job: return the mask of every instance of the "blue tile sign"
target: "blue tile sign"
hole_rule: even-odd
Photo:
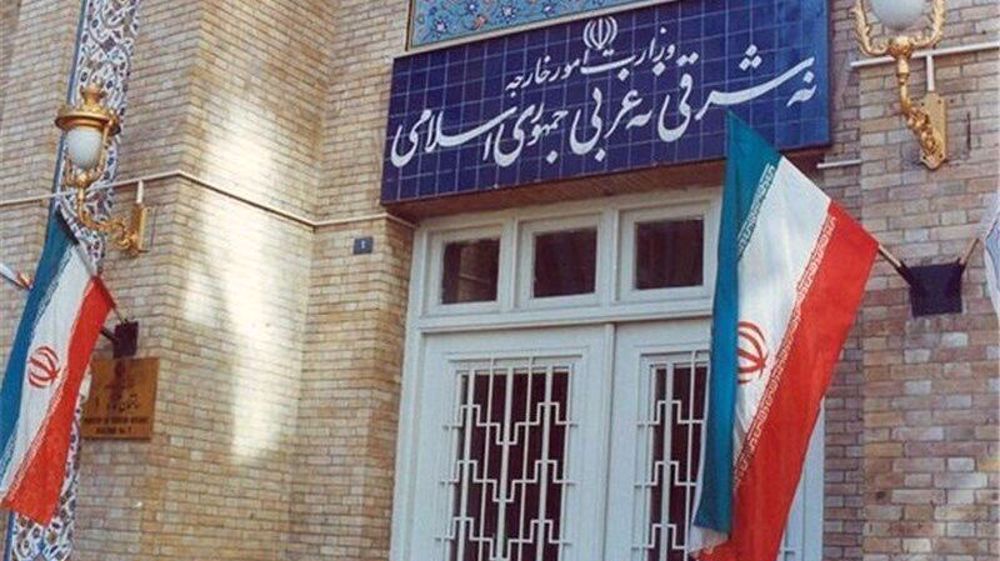
[[[387,204],[664,165],[719,159],[724,156],[724,115],[731,109],[782,150],[788,150],[829,144],[828,15],[826,0],[683,0],[398,58],[393,66],[381,199]]]

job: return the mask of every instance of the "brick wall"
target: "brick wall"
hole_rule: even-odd
[[[135,262],[115,257],[108,265],[108,278],[123,305],[141,318],[143,354],[162,357],[154,439],[148,443],[86,442],[83,464],[97,467],[93,478],[86,470],[81,496],[80,559],[283,559],[291,531],[289,507],[313,240],[311,229],[182,179],[151,183],[147,191],[158,211],[153,251]],[[144,2],[130,94],[130,111],[121,178],[181,168],[240,196],[300,214],[312,214],[315,199],[317,149],[324,113],[315,101],[327,90],[323,59],[327,36],[325,4],[278,1],[249,4],[228,2]]]
[[[824,559],[859,561],[862,557],[863,500],[862,450],[861,446],[863,429],[862,406],[864,375],[861,363],[862,333],[856,324],[848,339],[825,403],[825,427]],[[856,91],[858,80],[848,63],[859,57],[853,34],[853,22],[848,12],[854,0],[836,0],[830,3],[833,36],[830,40],[831,60],[832,145],[826,156],[827,161],[847,161],[858,157],[857,147],[859,118],[859,101]],[[815,181],[835,200],[854,216],[860,216],[862,201],[856,166],[831,169],[814,174]]]
[[[14,0],[0,4],[0,199],[21,197],[49,192],[59,133],[51,124],[55,108],[63,101],[72,59],[79,6],[44,1]],[[0,261],[20,270],[32,271],[40,254],[44,233],[45,207],[40,205],[0,208]],[[15,324],[25,301],[14,289],[4,284],[0,288],[0,340],[12,341]],[[0,364],[5,365],[9,347],[4,343],[0,348]],[[0,517],[0,531],[5,527],[7,517]],[[47,170],[41,174],[35,172],[41,169]]]
[[[998,482],[998,324],[986,297],[981,252],[977,251],[966,273],[964,285],[965,313],[912,319],[905,282],[882,260],[877,263],[855,332],[860,334],[860,349],[847,351],[863,365],[860,371],[843,378],[833,395],[843,398],[844,424],[828,425],[829,437],[845,443],[840,458],[828,447],[827,555],[831,557],[861,558],[877,561],[939,559],[970,561],[996,558],[997,488]],[[827,184],[843,185],[861,203],[854,206],[865,226],[898,256],[912,265],[949,262],[959,258],[974,235],[988,196],[997,192],[1000,136],[997,51],[937,58],[937,89],[948,100],[950,161],[934,173],[920,165],[917,143],[900,118],[892,65],[850,70],[838,63],[842,108],[834,114],[842,131],[834,151],[863,159],[861,167],[826,173]],[[949,1],[945,46],[997,40],[1000,9],[996,3]],[[853,47],[849,21],[844,16],[833,42],[839,60]],[[913,95],[922,95],[926,79],[922,63],[913,65]],[[850,2],[836,2],[841,18]],[[861,58],[854,52],[848,52],[846,59]]]
[[[176,177],[147,184],[147,201],[156,208],[154,249],[136,261],[114,255],[106,263],[106,277],[123,311],[141,320],[141,355],[161,357],[155,433],[151,442],[84,442],[77,559],[284,559],[290,528],[289,500],[312,248],[312,230]],[[269,2],[260,3],[148,1],[142,3],[140,32],[133,69],[120,178],[180,169],[202,176],[241,196],[311,214],[316,193],[317,148],[324,110],[316,102],[325,93],[325,3]],[[5,86],[0,148],[4,169],[0,174],[3,198],[48,192],[58,136],[50,121],[65,92],[80,2],[24,2],[18,13],[17,34],[7,76],[17,77],[17,88]],[[40,251],[45,215],[43,206],[0,209],[0,260],[30,271]],[[0,333],[9,341],[22,302],[5,288]],[[120,195],[121,209],[133,198],[127,189]],[[110,353],[103,342],[96,353]]]
[[[14,40],[16,36],[17,23],[19,18],[20,0],[11,0],[0,5],[0,84],[4,84],[8,82],[6,77],[8,65],[10,61],[14,48]],[[0,119],[2,119],[3,109],[3,100],[5,96],[0,95]]]
[[[325,558],[363,560],[387,559],[389,541],[395,443],[410,246],[409,228],[379,220],[323,230],[316,236],[302,394],[292,502],[294,533],[289,550],[289,559],[312,559]],[[374,236],[374,254],[352,256],[352,239],[361,236]]]
[[[0,48],[0,145],[0,197],[7,199],[47,193],[51,190],[51,179],[56,159],[58,132],[52,124],[55,110],[63,101],[73,52],[75,24],[79,7],[39,0],[4,4],[0,14]],[[39,255],[44,234],[45,207],[40,205],[0,208],[0,261],[25,270],[32,270]],[[7,342],[13,337],[13,325],[20,313],[24,301],[5,284],[0,301],[0,336]],[[0,345],[0,360],[6,363],[8,344]]]
[[[300,409],[298,447],[292,499],[292,519],[295,530],[289,549],[289,559],[316,559],[385,560],[388,556],[396,427],[410,255],[410,228],[378,218],[320,229],[316,232]],[[335,4],[326,70],[334,78],[324,100],[326,119],[321,147],[322,159],[316,216],[322,221],[378,214],[382,151],[392,56],[401,52],[405,36],[406,1],[374,2],[351,0]],[[353,238],[372,235],[375,249],[371,255],[352,256]]]
[[[112,255],[105,274],[123,309],[141,320],[141,354],[162,358],[155,435],[151,442],[84,442],[78,559],[385,560],[388,552],[395,441],[411,239],[411,229],[379,215],[378,195],[391,59],[404,47],[406,2],[341,2],[143,0],[119,177],[183,169],[236,194],[316,220],[348,220],[312,229],[177,177],[148,184],[147,201],[157,209],[154,249],[136,261]],[[965,278],[966,314],[910,319],[905,284],[883,263],[879,263],[826,404],[825,558],[876,561],[935,559],[970,561],[996,558],[998,422],[997,325],[985,296],[982,259],[978,251]],[[915,264],[953,259],[963,250],[998,179],[997,51],[939,59],[938,88],[950,103],[952,161],[933,174],[918,165],[915,142],[896,113],[891,66],[852,70],[848,62],[859,58],[846,12],[853,0],[832,0],[832,84],[834,140],[828,160],[861,158],[865,164],[812,173],[820,184],[897,254]],[[64,96],[79,5],[78,0],[13,0],[0,8],[0,199],[47,192],[59,137],[50,120]],[[31,271],[42,245],[44,206],[0,208],[0,261]],[[949,1],[948,45],[997,39],[1000,16],[996,2]],[[0,340],[10,341],[22,300],[0,287]],[[373,236],[373,254],[352,255],[354,238]],[[922,90],[923,68],[915,65],[915,90]],[[120,197],[123,209],[133,195],[126,189]]]
[[[138,312],[142,325],[142,353],[161,357],[155,436],[149,444],[87,441],[83,458],[84,466],[96,466],[94,476],[85,468],[80,511],[82,558],[107,559],[149,557],[160,559],[194,559],[212,557],[226,559],[280,559],[289,534],[288,503],[292,443],[297,408],[306,292],[302,279],[309,275],[310,231],[180,180],[156,185],[150,203],[160,207],[157,244],[139,271],[121,260],[109,263],[108,279],[125,310]]]
[[[86,442],[78,543],[81,559],[192,558],[285,559],[287,550],[306,559],[332,551],[385,557],[392,486],[395,416],[409,256],[409,229],[381,218],[317,233],[314,269],[312,231],[179,179],[149,183],[146,200],[157,209],[154,250],[135,262],[113,255],[105,272],[122,308],[142,320],[142,354],[162,357],[155,435],[151,443]],[[145,1],[141,10],[141,29],[134,59],[120,179],[181,168],[254,200],[309,217],[341,217],[377,211],[384,91],[388,82],[388,53],[367,60],[356,43],[360,37],[376,37],[390,54],[401,41],[371,31],[369,5],[341,6],[335,19],[326,3],[274,2],[259,4]],[[4,261],[30,270],[40,248],[44,210],[19,210],[25,221],[4,220]],[[55,130],[50,120],[65,86],[34,96],[38,109],[30,122],[53,146],[34,150],[50,160],[8,171],[17,178],[35,176],[54,165]],[[355,235],[375,235],[375,253],[355,261],[347,256]],[[70,51],[77,6],[68,1],[61,25],[39,22],[67,35]],[[36,32],[27,6],[19,22],[26,34]],[[377,25],[386,27],[400,6],[388,7]],[[11,310],[2,323],[8,335],[19,310]],[[347,75],[337,90],[329,88],[328,76]],[[41,71],[65,80],[69,68]],[[308,361],[305,386],[300,388],[303,360]],[[296,431],[301,391],[302,431]],[[360,351],[330,359],[344,348]],[[358,174],[359,153],[368,168]],[[70,61],[69,53],[46,58]],[[331,515],[345,504],[342,518]],[[344,388],[345,378],[359,390]]]
[[[998,421],[997,404],[997,322],[985,294],[981,253],[977,253],[966,274],[964,286],[965,313],[911,319],[904,282],[883,263],[874,272],[860,320],[863,332],[864,394],[865,553],[879,559],[995,559],[996,554]],[[867,228],[910,264],[943,263],[959,257],[974,234],[988,195],[997,192],[998,121],[997,116],[998,82],[996,52],[949,57],[938,61],[938,87],[949,103],[951,161],[933,174],[919,165],[915,142],[893,113],[879,114],[879,107],[892,107],[891,78],[887,67],[862,71],[859,89],[863,107],[872,107],[872,115],[861,122],[860,152],[864,162],[859,178],[863,196],[862,219]],[[993,19],[1000,15],[993,4]]]

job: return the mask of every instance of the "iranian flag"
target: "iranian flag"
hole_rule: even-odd
[[[48,523],[55,513],[65,473],[75,410],[83,378],[99,332],[114,303],[105,286],[92,270],[89,259],[58,212],[52,212],[44,249],[13,344],[0,393],[0,505],[44,525]]]
[[[704,561],[775,561],[802,470],[808,444],[835,366],[861,300],[879,244],[860,225],[747,125],[731,114],[728,119],[728,155],[718,254],[718,271],[714,304],[707,425],[689,549]]]

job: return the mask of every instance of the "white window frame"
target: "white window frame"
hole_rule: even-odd
[[[702,317],[710,313],[716,263],[715,248],[719,217],[720,189],[670,190],[656,195],[630,195],[600,200],[600,210],[596,210],[594,201],[583,201],[471,215],[432,218],[425,221],[415,234],[408,319],[408,329],[428,333],[461,329],[497,328],[542,325],[555,321],[565,325],[667,318]],[[681,207],[686,215],[701,214],[705,219],[703,287],[695,293],[690,287],[656,289],[656,294],[634,296],[620,292],[622,262],[626,257],[622,252],[622,222],[635,212],[669,216]],[[596,220],[598,228],[598,267],[595,281],[596,297],[587,295],[530,299],[532,259],[518,254],[532,251],[525,247],[525,232],[550,231]],[[500,273],[496,306],[481,303],[440,305],[436,291],[440,290],[443,244],[447,240],[477,239],[486,237],[501,229]],[[653,301],[659,302],[654,308],[648,304]]]
[[[495,312],[499,310],[502,283],[508,280],[509,271],[498,267],[497,292],[498,300],[446,304],[442,303],[442,294],[444,251],[448,243],[461,242],[471,242],[479,240],[494,239],[500,240],[499,262],[503,263],[505,259],[504,251],[509,249],[509,244],[503,244],[503,225],[499,223],[480,227],[431,233],[430,248],[430,261],[436,265],[428,269],[428,279],[422,301],[430,314],[448,315],[469,314]]]
[[[624,302],[643,302],[681,300],[687,299],[700,300],[710,299],[712,295],[709,289],[714,281],[716,270],[716,259],[708,259],[708,248],[717,247],[717,217],[711,214],[714,209],[703,204],[688,204],[624,210],[621,214],[619,265],[620,271],[618,282],[619,291],[618,298]],[[682,220],[691,218],[703,220],[703,241],[702,284],[688,287],[670,287],[654,289],[636,289],[635,284],[637,267],[636,252],[636,231],[639,224],[669,220]],[[710,227],[709,222],[714,222],[714,227]]]
[[[601,228],[602,216],[598,213],[557,219],[546,219],[524,222],[520,226],[518,251],[519,259],[516,265],[517,291],[517,307],[524,309],[545,309],[590,306],[598,305],[600,296],[606,291],[608,281],[606,271],[602,271],[601,263],[605,260],[610,249],[605,229]],[[594,292],[560,296],[535,297],[533,293],[534,281],[535,241],[539,235],[562,232],[577,231],[592,228],[596,233],[595,278]]]

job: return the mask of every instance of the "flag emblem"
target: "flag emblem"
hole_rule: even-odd
[[[60,369],[59,359],[55,351],[47,345],[43,345],[35,350],[32,354],[29,360],[28,376],[29,382],[33,387],[41,389],[49,386],[57,379]]]
[[[738,383],[745,384],[754,381],[764,372],[768,357],[766,342],[763,332],[757,324],[742,320],[738,325],[739,346],[738,351],[739,362],[737,371]]]

